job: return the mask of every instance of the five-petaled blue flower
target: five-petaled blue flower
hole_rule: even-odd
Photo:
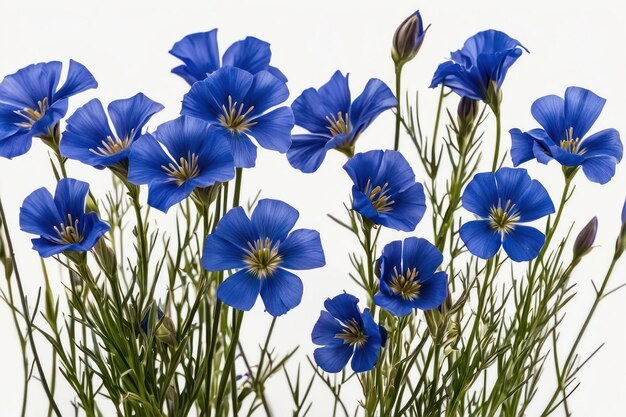
[[[403,241],[397,240],[386,245],[378,262],[380,269],[380,290],[374,297],[374,303],[397,316],[404,316],[408,314],[414,309],[429,310],[439,307],[443,302],[447,294],[447,274],[442,271],[436,271],[443,261],[443,255],[435,246],[426,240],[421,238],[410,237]]]
[[[237,309],[247,311],[252,308],[260,294],[267,312],[273,316],[279,316],[299,305],[303,292],[302,280],[285,269],[304,270],[325,266],[325,259],[318,232],[313,230],[299,229],[290,233],[299,216],[298,211],[283,201],[264,199],[259,202],[249,219],[241,207],[232,208],[219,222],[214,233],[207,236],[202,261],[204,268],[210,271],[240,269],[219,285],[216,297],[226,304]]]
[[[88,252],[109,229],[109,225],[100,220],[96,212],[85,213],[85,205],[89,187],[88,183],[68,178],[59,180],[57,185],[54,198],[46,188],[37,189],[25,199],[21,208],[19,218],[21,230],[41,237],[32,239],[33,247],[41,257],[47,257],[68,251],[75,252]]]
[[[373,150],[355,155],[343,166],[354,183],[352,189],[353,209],[377,225],[382,225],[399,231],[413,231],[423,216],[426,209],[425,198],[422,184],[416,182],[414,172],[402,154],[396,151]]]
[[[314,350],[314,358],[317,364],[325,371],[331,373],[341,372],[352,356],[351,366],[354,372],[363,372],[371,370],[376,364],[381,349],[386,344],[387,332],[385,328],[377,324],[372,317],[368,308],[361,313],[357,305],[359,301],[355,296],[345,293],[326,300],[324,304],[327,311],[322,311],[319,318],[312,331],[312,343],[323,346]]]
[[[287,155],[289,161],[292,166],[306,173],[315,172],[321,165],[329,149],[336,149],[350,157],[354,154],[355,144],[361,133],[384,111],[397,106],[397,101],[393,93],[385,83],[378,79],[370,79],[361,94],[352,103],[347,74],[345,77],[340,71],[336,71],[330,81],[317,90],[310,88],[306,90],[293,102],[292,107],[295,118],[295,124],[311,132],[306,134],[297,134],[292,136],[292,144]]]
[[[115,130],[115,134],[111,129],[105,112],[101,103],[98,99],[94,99],[78,109],[67,121],[67,126],[60,144],[60,151],[63,156],[80,161],[97,168],[102,168],[116,164],[126,160],[130,151],[131,146],[135,139],[141,136],[141,130],[152,116],[164,108],[161,104],[155,102],[140,93],[130,98],[113,101],[108,105],[108,112]]]
[[[216,183],[228,181],[234,177],[234,163],[228,144],[221,134],[206,123],[198,119],[182,116],[158,126],[154,134],[145,134],[134,143],[129,154],[129,167],[128,180],[135,184],[148,184],[149,191],[148,200],[149,205],[165,212],[172,206],[184,200],[197,188],[209,187]]]
[[[67,113],[69,97],[88,89],[97,87],[97,83],[90,72],[80,63],[70,60],[69,68],[65,83],[57,89],[60,80],[62,68],[61,62],[55,61],[44,63],[33,64],[19,70],[13,74],[6,76],[0,84],[0,156],[7,158],[12,158],[26,153],[31,147],[33,137],[41,137],[50,135],[53,128]]]
[[[205,120],[218,128],[229,141],[236,167],[249,168],[255,165],[257,149],[249,137],[253,136],[262,147],[284,153],[288,150],[291,144],[291,130],[294,124],[293,114],[289,107],[281,107],[268,111],[286,100],[290,94],[285,83],[267,71],[261,71],[255,74],[233,67],[225,67],[216,71],[205,79],[194,84],[189,92],[184,96],[182,114]]]
[[[471,253],[485,260],[495,255],[501,245],[512,260],[519,262],[531,260],[537,256],[545,241],[545,236],[539,230],[519,223],[537,220],[554,212],[554,206],[545,188],[536,180],[532,180],[525,169],[501,168],[495,173],[480,173],[475,175],[466,188],[462,197],[462,204],[464,208],[480,217],[481,220],[470,221],[462,225],[459,232],[461,238]]]
[[[531,108],[532,115],[542,127],[523,133],[518,129],[509,130],[512,138],[511,156],[515,166],[534,158],[545,165],[553,158],[566,167],[582,166],[583,171],[589,180],[601,184],[607,183],[615,174],[616,164],[621,161],[623,154],[623,146],[618,131],[614,129],[606,129],[584,138],[602,111],[606,100],[588,90],[577,87],[566,88],[564,99],[555,95],[550,95],[540,98],[534,102]]]
[[[430,87],[433,88],[441,84],[450,88],[460,96],[483,101],[493,107],[499,106],[500,96],[500,91],[508,70],[522,54],[523,50],[529,51],[521,43],[502,32],[494,30],[480,32],[466,40],[462,49],[451,53],[451,60],[440,64],[435,73]]]
[[[181,40],[175,43],[169,53],[185,63],[172,69],[172,73],[179,75],[190,85],[202,80],[222,66],[231,66],[243,69],[253,74],[262,71],[268,71],[284,82],[288,80],[281,71],[270,65],[271,55],[270,44],[254,37],[247,37],[243,40],[233,43],[224,54],[220,66],[219,51],[217,40],[217,28],[210,31],[191,34],[186,36]]]

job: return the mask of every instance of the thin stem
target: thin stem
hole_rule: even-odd
[[[494,115],[496,120],[496,139],[494,155],[492,166],[492,171],[495,172],[498,167],[499,161],[500,160],[499,155],[500,151],[501,133],[501,118],[499,109],[494,111]]]
[[[241,189],[242,177],[243,173],[242,168],[236,168],[235,187],[233,199],[233,206],[231,207],[238,207],[240,204],[240,197]]]
[[[395,134],[394,145],[394,150],[398,151],[399,149],[400,130],[401,122],[401,99],[400,101],[401,93],[401,77],[403,65],[401,64],[395,66],[395,93],[397,101],[396,112]]]
[[[20,299],[22,308],[22,313],[27,323],[27,333],[34,359],[39,375],[41,383],[56,416],[62,417],[48,384],[37,350],[33,335],[33,327],[27,301],[25,296],[12,242],[8,228],[5,214],[1,198],[0,200],[0,216],[11,260],[13,264],[13,269],[16,279]]]

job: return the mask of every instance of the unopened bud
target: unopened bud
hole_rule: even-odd
[[[577,237],[574,244],[573,250],[573,254],[574,262],[578,261],[593,249],[593,245],[595,240],[598,228],[598,219],[594,216],[581,231]]]
[[[622,223],[620,231],[616,244],[615,257],[618,258],[621,256],[626,248],[626,200],[622,209],[621,218],[621,223]]]
[[[417,54],[423,42],[427,27],[425,30],[419,10],[405,19],[396,30],[393,37],[392,54],[392,59],[397,66],[405,63],[413,59]]]
[[[108,276],[112,276],[116,274],[117,268],[117,264],[116,255],[112,248],[107,244],[105,239],[103,238],[98,241],[94,247],[93,251],[95,255],[98,264],[103,271]]]
[[[479,107],[479,102],[470,98],[462,97],[460,101],[457,109],[458,123],[460,125],[472,125],[478,115]]]
[[[161,309],[158,306],[156,312],[156,317],[151,317],[152,309],[148,310],[141,322],[141,328],[145,334],[149,334],[152,329],[150,324],[155,322],[154,335],[156,339],[170,346],[176,346],[177,344],[175,325],[169,317],[165,315]]]

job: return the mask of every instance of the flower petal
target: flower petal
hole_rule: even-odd
[[[623,145],[618,131],[614,129],[605,129],[590,136],[583,141],[580,147],[580,151],[584,153],[584,156],[589,157],[602,156],[607,155],[615,158],[618,162],[621,161],[623,154]]]
[[[149,134],[146,134],[141,137],[132,145],[129,157],[129,167],[128,180],[137,185],[150,183],[156,179],[167,179],[167,175],[161,166],[167,166],[171,161],[155,137]]]
[[[532,180],[530,184],[525,187],[525,191],[519,198],[517,204],[519,211],[520,217],[519,221],[524,222],[532,221],[556,212],[552,201],[547,191],[542,184],[536,180]]]
[[[257,154],[257,148],[246,134],[241,133],[239,134],[231,134],[227,129],[222,129],[223,135],[228,141],[233,156],[235,167],[242,168],[251,168],[255,166]]]
[[[258,203],[251,216],[252,225],[260,238],[268,238],[275,243],[285,241],[289,232],[292,230],[299,216],[299,214],[297,210],[283,201],[271,199],[261,199]]]
[[[54,95],[53,101],[59,101],[89,89],[96,88],[98,84],[93,76],[85,66],[78,62],[70,59],[68,74],[64,84]]]
[[[244,268],[246,264],[244,261],[245,251],[239,246],[235,245],[214,233],[207,236],[204,246],[202,260],[202,266],[209,271],[222,271],[232,269]]]
[[[260,292],[262,298],[267,312],[271,315],[275,317],[282,315],[299,305],[301,301],[303,293],[303,284],[299,277],[279,267],[273,274],[262,281],[262,286]]]
[[[30,194],[24,201],[20,209],[19,222],[21,230],[32,234],[44,236],[55,236],[54,227],[58,227],[60,223],[62,223],[64,219],[60,216],[52,196],[48,190],[44,188],[39,188]]]
[[[543,245],[545,240],[544,234],[532,227],[520,225],[516,225],[512,231],[504,235],[503,244],[504,250],[513,261],[520,262],[532,260],[537,256]]]
[[[237,272],[226,279],[218,286],[216,295],[218,299],[225,304],[242,311],[249,311],[255,304],[261,289],[261,281],[251,274],[245,269]]]
[[[67,215],[71,215],[73,221],[81,219],[85,212],[85,205],[86,199],[89,189],[89,185],[85,182],[69,178],[61,178],[57,184],[54,199],[55,204],[61,216],[65,219]],[[67,225],[67,219],[63,222]]]
[[[132,135],[133,138],[139,136],[143,127],[154,114],[164,109],[164,106],[150,99],[142,93],[139,93],[129,99],[116,100],[110,103],[108,107],[108,111],[117,134],[118,138],[123,139]]]
[[[564,107],[565,120],[568,127],[573,127],[573,138],[583,138],[598,118],[604,106],[606,100],[598,96],[589,90],[578,87],[568,87],[565,92]]]
[[[286,155],[291,166],[305,173],[311,173],[316,171],[321,165],[327,153],[326,145],[328,138],[320,135],[312,134],[301,134],[291,136],[292,143]]]
[[[583,171],[588,179],[593,182],[601,184],[605,184],[611,180],[615,174],[616,166],[618,160],[610,156],[597,156],[599,157],[588,158],[582,163]]]
[[[492,172],[476,174],[465,189],[462,195],[462,206],[467,210],[481,217],[485,218],[489,217],[491,207],[497,206],[498,202],[498,188],[496,184],[495,176]]]
[[[291,143],[291,130],[294,125],[293,113],[289,107],[281,107],[265,114],[253,120],[257,123],[250,129],[250,132],[262,147],[268,149],[277,151],[281,153],[285,153],[290,149]]]
[[[241,100],[248,107],[254,107],[253,111],[249,114],[252,116],[259,115],[263,113],[267,110],[275,106],[284,102],[289,97],[289,91],[285,83],[267,71],[261,71],[254,75],[252,84],[249,89],[245,97]]]
[[[565,138],[567,129],[565,117],[565,103],[563,99],[555,95],[548,95],[538,99],[531,105],[531,112],[533,116],[544,129],[555,144],[559,144],[559,141]]]
[[[422,282],[421,284],[419,297],[415,301],[415,307],[425,311],[439,307],[444,301],[447,295],[448,290],[447,286],[448,280],[447,272],[439,271],[432,275],[429,279]]]
[[[304,229],[299,229],[292,232],[280,245],[279,252],[283,260],[281,266],[288,269],[299,270],[305,270],[323,267],[326,263],[320,239],[319,231]]]
[[[326,372],[331,373],[337,373],[344,369],[353,353],[353,348],[346,344],[344,344],[337,346],[329,346],[318,348],[314,351],[314,357],[315,361],[320,368]]]
[[[214,234],[245,251],[249,249],[248,244],[253,242],[259,238],[259,237],[252,223],[242,207],[235,207],[227,212],[217,224]]]
[[[325,311],[321,311],[320,316],[313,329],[311,335],[313,343],[317,345],[343,345],[343,340],[334,336],[341,334],[343,330],[343,326],[329,313]]]
[[[222,66],[231,66],[243,69],[253,74],[268,69],[271,58],[270,44],[255,37],[248,36],[243,40],[235,42],[224,52],[222,59]]]
[[[491,228],[489,221],[485,220],[480,220],[476,221],[471,221],[462,225],[459,231],[460,236],[470,252],[474,255],[484,259],[488,259],[495,255],[501,246],[502,240],[500,234]]]
[[[409,237],[404,240],[403,245],[403,266],[402,271],[397,271],[403,273],[409,269],[415,269],[423,276],[431,276],[443,261],[443,255],[435,246],[423,238]]]
[[[383,112],[397,106],[397,101],[395,96],[386,84],[381,80],[373,78],[368,81],[363,91],[355,100],[350,109],[350,120],[355,130],[361,132],[365,129]]]
[[[219,55],[219,51],[217,41],[217,29],[206,32],[190,34],[174,44],[169,53],[183,61],[187,65],[174,68],[172,72],[182,77],[191,85],[205,78],[209,74],[217,70],[220,66]]]
[[[331,299],[327,299],[324,303],[326,310],[335,318],[344,323],[353,320],[360,325],[362,324],[362,320],[361,315],[357,306],[359,301],[356,297],[350,294],[344,293],[339,295],[338,295]]]

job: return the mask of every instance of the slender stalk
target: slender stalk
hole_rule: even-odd
[[[442,85],[440,89],[440,93],[438,103],[435,122],[432,140],[432,146],[431,157],[434,164],[435,158],[435,145],[437,138],[439,127],[443,105],[443,100],[445,96],[444,91],[444,86]]]
[[[27,333],[29,341],[42,386],[57,417],[62,417],[59,409],[55,401],[52,393],[48,384],[47,379],[40,360],[33,334],[33,327],[27,301],[25,296],[19,271],[12,242],[6,221],[6,217],[1,199],[0,200],[0,216],[11,260],[13,264],[13,269],[15,276],[22,308],[22,313],[27,323]]]
[[[500,158],[499,157],[500,150],[501,134],[501,118],[499,109],[494,111],[494,115],[496,120],[496,139],[494,155],[492,166],[492,171],[494,172],[497,170]]]
[[[238,207],[240,204],[240,197],[241,189],[242,177],[243,173],[242,168],[236,168],[235,187],[233,199],[233,203],[232,207]]]
[[[395,133],[394,146],[394,150],[398,151],[399,149],[400,130],[401,124],[401,76],[402,72],[403,64],[395,65],[395,93],[397,101],[396,112]]]

